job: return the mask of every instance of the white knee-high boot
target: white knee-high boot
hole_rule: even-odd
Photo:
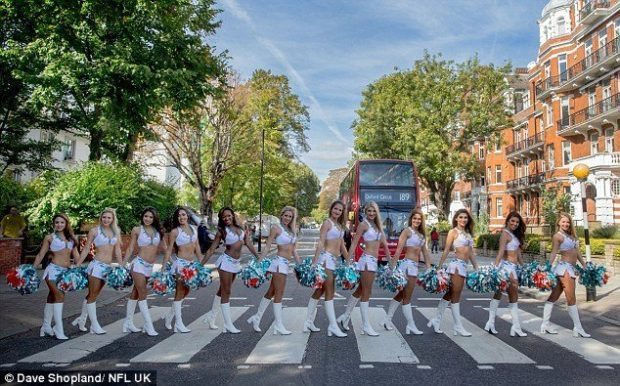
[[[181,301],[176,301],[173,303],[175,320],[174,328],[174,332],[178,332],[185,333],[191,332],[191,330],[184,325],[182,318],[182,306],[183,300],[179,300]]]
[[[267,298],[263,297],[262,297],[258,308],[256,314],[252,315],[251,317],[247,319],[247,323],[252,325],[254,330],[257,332],[261,332],[260,326],[260,322],[264,313],[271,301],[272,300]]]
[[[137,302],[144,321],[144,325],[142,331],[146,333],[150,336],[157,336],[158,334],[154,328],[153,323],[148,306],[147,300],[142,300]]]
[[[590,338],[591,336],[590,334],[586,333],[582,327],[579,316],[578,310],[576,305],[571,305],[573,306],[568,306],[568,312],[573,322],[574,326],[573,331],[573,335],[574,337],[578,337],[580,336],[586,338]]]
[[[369,336],[379,336],[379,335],[371,326],[368,313],[369,313],[369,302],[360,302],[360,309],[362,321],[362,335],[365,334]]]
[[[52,321],[54,309],[54,303],[46,303],[44,310],[43,322],[40,331],[40,336],[43,337],[47,335],[52,336],[54,335],[54,331],[52,328]]]
[[[283,324],[282,307],[282,303],[275,303],[274,301],[273,305],[274,317],[275,320],[274,325],[274,335],[280,334],[281,335],[290,335],[291,331],[287,330],[284,326]]]
[[[451,309],[453,317],[454,331],[454,335],[459,335],[466,337],[470,337],[472,334],[466,330],[464,328],[462,324],[460,312],[460,304],[458,303],[452,303],[451,305]]]
[[[495,322],[497,310],[500,303],[500,300],[495,299],[491,299],[489,309],[489,319],[484,328],[486,331],[492,334],[496,334],[498,333],[495,328]]]
[[[72,324],[74,326],[78,326],[79,330],[85,332],[89,330],[86,327],[86,323],[88,315],[87,306],[87,300],[85,299],[82,304],[82,308],[80,316],[73,321]]]
[[[106,332],[107,331],[103,330],[98,321],[97,317],[96,306],[96,302],[92,302],[94,303],[87,303],[87,307],[88,319],[89,317],[91,323],[90,326],[90,332],[94,334],[105,334]]]
[[[444,332],[441,329],[441,324],[445,310],[449,306],[450,302],[441,298],[437,307],[436,314],[434,318],[430,319],[427,325],[429,327],[433,327],[434,331],[440,334]]]
[[[62,313],[63,311],[64,303],[53,303],[54,325],[53,330],[55,335],[57,339],[64,340],[69,339],[64,333]]]
[[[329,323],[328,330],[328,337],[334,335],[337,337],[345,337],[348,335],[341,331],[336,320],[334,306],[334,300],[326,300],[324,303],[325,312],[328,318]]]
[[[337,321],[341,326],[343,330],[347,331],[349,330],[349,326],[350,318],[352,312],[359,301],[359,298],[357,298],[353,296],[351,296],[348,300],[345,312],[337,318]]]
[[[128,299],[126,307],[126,317],[123,326],[122,330],[124,333],[133,332],[140,332],[141,330],[136,327],[133,320],[136,306],[139,300]]]
[[[227,332],[232,333],[234,334],[242,332],[236,328],[233,323],[232,320],[230,312],[230,303],[223,303],[219,306],[221,307],[222,315],[224,322],[223,332],[225,333]]]
[[[407,305],[402,305],[402,311],[404,316],[407,321],[406,329],[406,333],[408,336],[411,332],[415,335],[421,335],[424,333],[418,329],[413,318],[412,308],[411,304],[405,304]]]
[[[169,330],[172,330],[173,326],[172,327],[172,322],[175,316],[174,300],[173,303],[170,308],[169,310],[164,317],[164,320],[165,328]]]
[[[310,298],[307,308],[307,318],[304,323],[303,330],[305,332],[319,332],[321,328],[319,328],[314,325],[314,321],[316,313],[316,309],[319,301],[318,299]],[[333,307],[333,302],[332,305]]]
[[[510,336],[515,336],[524,337],[528,335],[522,331],[520,324],[519,314],[518,303],[514,302],[516,303],[510,303],[509,305],[512,318],[512,326],[510,332]]]
[[[386,317],[382,322],[381,325],[387,330],[393,330],[394,326],[392,322],[392,319],[394,315],[396,310],[401,303],[401,302],[392,299],[389,304],[388,311]]]
[[[208,323],[211,330],[212,329],[218,329],[218,327],[215,322],[216,322],[217,317],[219,314],[221,307],[221,297],[216,295],[213,300],[212,306],[211,310],[207,313],[207,315],[203,320],[203,322]]]
[[[554,305],[554,303],[550,302],[546,302],[544,306],[543,313],[543,319],[540,328],[540,332],[542,333],[557,334],[557,330],[556,329],[551,327],[550,322],[550,318]]]

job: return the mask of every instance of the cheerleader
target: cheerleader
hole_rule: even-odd
[[[392,323],[392,318],[398,306],[402,303],[402,311],[407,323],[406,330],[406,334],[412,333],[416,335],[420,335],[424,333],[418,329],[414,321],[410,303],[418,274],[418,266],[421,254],[423,255],[426,268],[430,268],[431,257],[426,245],[424,216],[420,209],[415,208],[411,213],[408,220],[408,227],[403,230],[400,235],[398,245],[394,255],[390,263],[392,269],[395,268],[403,247],[405,248],[405,258],[402,260],[401,267],[407,275],[407,284],[405,288],[396,294],[390,302],[386,319],[382,324],[386,330],[392,330],[394,327]]]
[[[90,328],[90,332],[96,334],[104,334],[107,332],[102,329],[97,319],[96,306],[96,300],[105,283],[105,275],[115,255],[118,263],[122,265],[122,257],[119,239],[120,239],[120,229],[117,223],[116,209],[106,208],[100,215],[98,226],[89,231],[86,243],[77,264],[80,265],[88,255],[92,244],[96,246],[96,253],[93,259],[87,267],[88,279],[88,293],[83,303],[82,311],[80,316],[71,323],[78,326],[81,331],[87,331],[85,327],[87,316],[91,323]]]
[[[495,265],[508,275],[510,283],[507,290],[510,304],[509,305],[512,318],[512,326],[510,332],[511,336],[525,337],[527,334],[523,332],[520,326],[518,307],[518,287],[517,266],[523,264],[521,253],[521,248],[524,242],[526,227],[524,222],[519,213],[513,211],[506,217],[505,226],[500,237],[498,254],[495,261]],[[498,307],[500,303],[502,295],[502,291],[497,291],[494,295],[490,303],[489,312],[489,319],[484,328],[487,331],[492,334],[497,334],[495,327],[495,319]]]
[[[204,322],[209,324],[211,329],[218,329],[215,323],[218,313],[218,309],[221,309],[224,322],[224,331],[235,334],[241,332],[234,325],[231,318],[229,301],[231,293],[231,286],[237,274],[241,269],[240,259],[242,247],[245,245],[252,254],[258,259],[257,253],[252,243],[250,232],[245,232],[237,222],[236,215],[232,209],[228,207],[224,207],[218,213],[218,229],[213,242],[202,261],[203,265],[211,256],[222,240],[225,245],[225,252],[220,255],[215,264],[218,270],[220,282],[219,288],[212,305],[212,309],[208,312]]]
[[[448,265],[447,271],[450,275],[450,287],[439,303],[435,317],[429,321],[428,327],[433,327],[436,333],[443,333],[440,327],[444,311],[451,302],[451,309],[454,321],[454,335],[461,335],[465,337],[473,335],[465,330],[462,324],[460,313],[460,298],[467,274],[466,270],[468,261],[472,263],[473,267],[477,270],[478,266],[473,251],[473,229],[474,225],[472,217],[466,209],[460,209],[455,214],[452,221],[453,228],[448,234],[444,251],[439,262],[439,267],[442,266],[452,248],[453,248],[456,256]]]
[[[540,329],[541,333],[557,334],[557,330],[551,327],[549,321],[554,304],[563,291],[566,297],[568,312],[574,324],[573,331],[573,337],[580,337],[588,338],[591,336],[585,332],[581,325],[578,310],[576,305],[575,284],[576,273],[574,265],[578,261],[584,268],[585,265],[579,249],[579,242],[574,229],[571,216],[561,211],[557,224],[559,231],[552,237],[553,247],[550,258],[553,268],[553,272],[559,279],[558,285],[552,289],[551,293],[544,306],[543,319]],[[557,263],[559,251],[560,261]]]
[[[178,207],[173,214],[172,221],[172,229],[168,237],[169,242],[163,259],[162,266],[166,270],[168,260],[174,251],[176,254],[176,258],[173,263],[172,268],[173,272],[176,276],[176,287],[173,305],[164,318],[166,328],[175,332],[186,333],[192,331],[184,325],[182,318],[182,303],[189,293],[190,289],[183,281],[180,275],[182,269],[189,266],[193,262],[195,257],[201,256],[198,240],[197,228],[189,223],[189,215],[186,209],[182,207]],[[175,320],[174,329],[172,325],[173,318]]]
[[[338,320],[344,330],[349,330],[349,323],[351,314],[358,301],[360,302],[360,309],[362,320],[362,334],[366,334],[370,336],[377,336],[379,335],[371,326],[368,315],[369,303],[373,283],[378,266],[377,262],[380,243],[385,247],[387,260],[391,259],[388,246],[385,235],[382,228],[382,223],[378,205],[373,201],[369,201],[365,206],[364,212],[366,217],[359,226],[351,244],[349,252],[350,260],[355,254],[355,250],[362,237],[365,245],[364,252],[357,263],[356,269],[361,272],[360,284],[349,299],[347,305],[345,313],[340,316]]]
[[[49,289],[47,300],[44,310],[43,324],[40,330],[40,336],[54,336],[58,339],[65,340],[69,338],[64,334],[62,316],[64,301],[64,293],[57,288],[56,282],[58,277],[70,267],[71,257],[75,263],[79,258],[77,247],[78,243],[73,233],[68,217],[63,214],[56,214],[52,220],[54,233],[47,235],[42,242],[41,248],[34,261],[34,268],[39,265],[48,252],[52,252],[52,257],[51,261],[44,272],[43,277]],[[52,317],[55,324],[52,329]]]
[[[317,288],[312,295],[308,304],[308,309],[303,330],[305,332],[317,332],[322,330],[314,325],[314,319],[316,316],[316,307],[323,294],[325,294],[325,313],[329,322],[327,329],[327,335],[330,336],[334,335],[340,338],[346,337],[348,335],[341,331],[336,320],[336,312],[334,309],[334,296],[336,285],[336,279],[334,275],[336,268],[337,256],[343,255],[346,259],[348,253],[343,240],[345,225],[344,203],[340,200],[336,200],[329,206],[329,218],[322,223],[321,227],[320,234],[312,264],[321,264],[325,267],[325,271],[327,278],[321,288]]]
[[[137,246],[138,257],[131,263],[131,273],[134,284],[133,289],[129,297],[126,308],[126,318],[123,324],[123,333],[144,331],[150,336],[155,336],[159,334],[154,330],[153,322],[148,308],[147,299],[147,281],[153,271],[153,265],[158,254],[159,247],[162,242],[163,238],[159,217],[157,211],[151,207],[147,207],[142,211],[141,218],[141,226],[134,227],[131,233],[131,239],[126,252],[125,261],[129,261],[133,256],[133,252]],[[145,322],[142,330],[135,326],[133,320],[136,305],[138,306]]]
[[[256,332],[261,332],[260,323],[263,314],[273,297],[273,309],[275,321],[274,326],[274,334],[288,335],[292,333],[284,327],[282,320],[282,298],[284,293],[287,275],[289,271],[289,264],[294,260],[299,263],[300,259],[296,251],[296,222],[297,212],[295,208],[287,206],[282,209],[280,216],[280,224],[275,224],[271,226],[270,233],[265,245],[265,252],[261,256],[260,260],[271,250],[271,244],[275,241],[277,248],[277,255],[273,258],[268,270],[272,275],[271,282],[268,290],[262,299],[258,308],[257,313],[250,317],[247,322],[252,325]]]

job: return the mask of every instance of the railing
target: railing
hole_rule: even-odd
[[[539,132],[532,136],[516,143],[506,147],[506,155],[525,150],[531,147],[540,143],[544,143],[544,132]]]
[[[595,117],[613,110],[620,108],[620,92],[602,100],[595,104],[571,114],[567,119],[562,119],[557,121],[558,127],[561,131],[571,126],[577,125],[586,122]]]
[[[536,86],[536,94],[538,95],[543,93],[553,88],[561,86],[560,85],[560,78],[559,74],[554,76],[550,76],[541,81],[538,82]]]
[[[540,184],[544,182],[544,172],[535,174],[515,179],[507,181],[507,189],[515,189],[519,188],[532,187]]]
[[[597,9],[604,8],[609,8],[610,4],[610,0],[592,0],[588,2],[584,5],[584,7],[580,10],[579,14],[580,16],[580,20],[583,20],[585,18],[595,10]]]

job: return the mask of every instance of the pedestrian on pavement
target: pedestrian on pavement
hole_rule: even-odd
[[[440,236],[435,227],[433,227],[431,231],[431,241],[432,243],[431,248],[431,252],[434,253],[438,253],[439,251],[439,240]]]
[[[495,266],[499,267],[509,278],[509,285],[507,290],[509,301],[509,306],[512,318],[512,326],[510,332],[510,336],[524,337],[528,335],[522,331],[520,324],[518,306],[518,291],[519,285],[516,267],[523,264],[521,249],[524,244],[526,227],[522,218],[518,212],[514,211],[508,214],[505,221],[505,227],[500,236],[498,253],[495,262]],[[489,313],[489,319],[484,328],[487,331],[492,334],[497,334],[495,327],[495,320],[498,307],[502,297],[502,293],[499,289],[494,295],[490,302]]]
[[[233,324],[230,312],[230,304],[231,288],[237,274],[241,269],[240,260],[242,247],[245,245],[252,254],[258,259],[258,255],[253,244],[250,232],[245,230],[238,224],[236,215],[232,208],[228,207],[224,207],[218,213],[218,229],[214,240],[201,263],[205,264],[223,239],[225,246],[225,251],[218,258],[215,264],[218,270],[220,286],[213,302],[212,308],[208,313],[204,322],[209,324],[211,329],[217,329],[215,322],[219,310],[221,309],[224,322],[223,331],[235,334],[241,332]]]
[[[124,261],[128,262],[133,258],[135,249],[138,257],[131,263],[131,275],[133,279],[134,286],[127,302],[126,311],[126,318],[123,325],[123,333],[144,331],[150,336],[154,336],[158,335],[154,328],[148,307],[147,300],[147,280],[151,276],[156,258],[163,239],[163,232],[160,222],[159,216],[155,208],[151,207],[147,207],[142,211],[140,219],[141,225],[133,228],[131,234],[131,239],[127,248]],[[144,321],[144,325],[142,329],[136,327],[133,320],[136,304],[143,316]]]
[[[360,303],[360,309],[362,320],[362,334],[366,334],[370,336],[378,336],[379,334],[372,328],[368,314],[369,310],[369,301],[378,265],[377,263],[380,244],[383,244],[386,252],[386,258],[389,262],[391,258],[388,245],[382,227],[382,222],[378,205],[373,200],[366,203],[364,211],[365,218],[358,228],[349,250],[349,260],[352,261],[355,254],[355,248],[363,237],[365,247],[362,255],[356,265],[356,269],[361,273],[360,283],[348,301],[345,313],[340,316],[338,320],[344,330],[349,330],[349,323],[352,312],[358,302]]]
[[[321,330],[314,325],[316,310],[320,298],[324,295],[325,303],[325,312],[328,318],[329,323],[327,332],[328,336],[345,337],[348,335],[342,332],[338,326],[335,314],[334,302],[335,284],[335,277],[334,272],[336,268],[337,264],[336,256],[343,254],[348,258],[348,252],[345,247],[343,238],[345,227],[345,205],[341,200],[336,200],[331,204],[328,212],[329,216],[323,223],[320,229],[320,234],[312,264],[320,264],[324,266],[327,277],[321,288],[316,289],[313,293],[307,307],[307,317],[303,329],[304,332],[317,332]]]
[[[85,327],[87,316],[91,323],[90,332],[96,334],[104,334],[107,332],[102,329],[98,321],[96,311],[96,300],[105,283],[105,273],[109,267],[114,257],[116,257],[118,263],[122,264],[122,255],[120,245],[120,229],[117,223],[116,209],[106,208],[101,214],[99,218],[99,225],[91,229],[88,234],[87,240],[79,259],[77,265],[81,264],[89,254],[92,244],[95,244],[96,252],[94,257],[87,267],[88,279],[88,293],[83,303],[81,315],[71,323],[78,326],[81,331],[87,331]]]
[[[465,330],[462,324],[460,313],[460,299],[467,274],[467,263],[470,261],[476,271],[478,267],[473,250],[473,234],[474,222],[469,212],[465,209],[460,209],[455,214],[452,221],[453,230],[452,228],[448,234],[445,247],[438,264],[441,268],[449,253],[454,249],[455,257],[448,265],[446,273],[450,274],[450,287],[439,303],[435,317],[429,321],[428,327],[433,327],[436,333],[444,333],[441,329],[441,323],[445,309],[450,305],[454,321],[454,335],[461,335],[467,337],[473,335]]]
[[[27,225],[25,219],[21,215],[18,210],[17,206],[11,206],[7,215],[4,216],[0,222],[0,237],[13,238],[19,238],[24,236],[24,231]]]
[[[405,251],[405,257],[402,261],[401,269],[407,274],[407,283],[404,289],[398,292],[390,302],[386,318],[382,324],[386,330],[393,330],[394,326],[392,322],[392,318],[398,306],[402,303],[402,311],[407,322],[406,331],[407,335],[411,333],[418,335],[424,334],[417,327],[414,320],[411,305],[411,301],[418,274],[418,265],[420,261],[420,257],[424,255],[424,261],[428,270],[429,269],[431,259],[426,244],[424,216],[422,211],[414,208],[408,218],[408,227],[403,230],[400,235],[396,251],[390,262],[391,269],[395,268],[404,247]]]
[[[172,270],[176,277],[176,286],[175,295],[171,309],[166,315],[164,319],[166,328],[175,332],[186,333],[192,331],[184,325],[182,318],[182,303],[189,293],[190,289],[184,282],[180,275],[182,269],[191,265],[193,261],[201,256],[200,247],[198,241],[198,236],[197,227],[189,224],[190,215],[184,207],[178,207],[173,214],[172,219],[172,229],[168,237],[169,242],[162,263],[162,269],[166,269],[168,260],[174,251],[176,254],[176,258],[173,263]],[[173,328],[172,323],[173,318],[175,322]]]
[[[78,244],[68,218],[65,214],[56,214],[52,219],[53,229],[53,233],[47,235],[42,242],[41,248],[34,261],[34,267],[38,267],[49,251],[52,255],[51,262],[46,268],[42,277],[45,281],[49,289],[47,300],[44,310],[43,324],[40,330],[40,336],[56,336],[57,339],[65,340],[69,338],[64,333],[62,315],[64,304],[64,293],[57,288],[56,281],[58,277],[70,267],[72,257],[74,262],[79,261],[79,254],[77,248]],[[52,329],[52,317],[55,324]]]
[[[246,321],[253,326],[255,332],[261,332],[260,323],[263,314],[273,297],[273,308],[275,321],[274,326],[274,334],[288,335],[292,333],[284,327],[282,320],[282,300],[285,288],[287,276],[289,272],[289,264],[294,261],[300,264],[300,259],[296,250],[296,225],[297,211],[295,207],[286,206],[281,210],[280,217],[280,223],[272,225],[266,242],[264,251],[260,256],[259,261],[269,254],[271,248],[271,244],[275,241],[277,248],[277,255],[273,258],[268,270],[272,275],[269,288],[261,301],[256,314],[253,315]]]
[[[559,278],[558,283],[556,287],[552,289],[551,293],[544,306],[543,319],[541,326],[541,333],[557,334],[557,330],[551,327],[549,321],[554,304],[563,291],[566,297],[568,312],[574,324],[573,331],[573,337],[580,337],[589,338],[591,334],[587,334],[582,327],[576,303],[575,286],[576,273],[575,266],[577,260],[585,268],[585,263],[581,255],[579,247],[579,241],[574,228],[571,216],[568,213],[560,212],[556,227],[560,229],[553,237],[552,241],[553,245],[550,260],[552,264],[553,273]]]

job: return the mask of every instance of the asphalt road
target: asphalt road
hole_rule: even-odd
[[[427,294],[419,287],[414,290],[414,317],[424,336],[404,335],[405,320],[399,308],[393,320],[398,331],[384,331],[375,319],[374,329],[382,334],[378,337],[370,337],[351,331],[346,338],[326,337],[327,321],[321,302],[315,322],[323,331],[310,334],[300,332],[307,302],[313,290],[300,286],[291,274],[288,279],[284,302],[285,326],[294,332],[291,336],[274,336],[270,327],[274,317],[270,306],[266,311],[261,324],[264,333],[255,333],[246,321],[254,312],[267,286],[257,289],[248,289],[239,281],[234,284],[231,306],[237,318],[235,324],[243,333],[232,335],[210,330],[200,320],[210,308],[218,283],[190,294],[183,307],[184,323],[194,330],[188,334],[175,334],[166,330],[162,319],[158,316],[155,326],[159,336],[149,337],[140,333],[122,334],[119,328],[125,313],[125,299],[120,300],[98,309],[99,320],[109,334],[98,336],[81,333],[65,319],[65,331],[72,339],[63,342],[50,338],[40,338],[36,329],[0,340],[0,370],[15,372],[23,370],[157,370],[157,384],[259,385],[288,384],[325,385],[417,383],[434,384],[570,384],[613,385],[620,379],[620,328],[582,312],[581,318],[584,328],[592,335],[592,339],[572,338],[572,324],[565,309],[556,306],[551,321],[560,328],[561,335],[552,337],[531,332],[524,338],[509,337],[510,317],[497,319],[496,326],[500,333],[494,337],[481,330],[487,319],[488,296],[465,292],[460,307],[466,326],[475,335],[470,338],[454,337],[447,324],[451,320],[449,309],[444,320],[444,334],[436,334],[426,326],[426,315],[433,315],[439,296]],[[520,302],[523,325],[536,332],[542,313],[542,301],[526,298]],[[371,301],[372,318],[380,318],[387,308],[391,294],[375,287]],[[153,316],[162,315],[171,304],[171,299],[150,295],[149,300]],[[337,315],[343,312],[349,291],[339,291],[335,302]],[[305,240],[308,255],[315,238],[311,237]],[[136,314],[136,325],[141,325],[140,316]],[[499,308],[508,307],[505,298]]]

